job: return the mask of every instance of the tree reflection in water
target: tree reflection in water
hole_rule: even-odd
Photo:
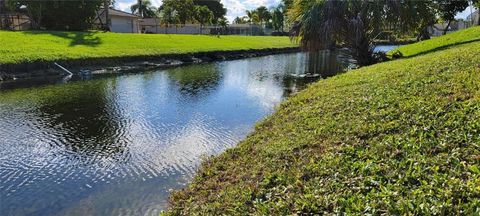
[[[44,127],[49,127],[55,131],[54,135],[59,142],[55,142],[57,148],[61,147],[66,149],[63,153],[69,154],[86,163],[95,163],[101,160],[109,159],[118,162],[127,160],[128,156],[128,148],[126,148],[129,139],[123,135],[125,135],[124,131],[128,122],[124,119],[112,100],[108,92],[115,88],[115,81],[101,80],[97,80],[87,83],[81,87],[76,88],[72,86],[66,91],[57,91],[53,92],[47,96],[39,98],[41,104],[38,108],[38,112],[44,120]]]
[[[343,72],[346,68],[351,67],[352,61],[350,57],[345,53],[341,51],[321,50],[314,52],[314,51],[306,53],[306,58],[307,66],[305,72],[310,75],[318,75],[323,78],[324,78],[336,75],[339,73]]]
[[[208,95],[208,93],[213,92],[218,87],[221,76],[220,71],[215,64],[205,64],[201,65],[196,65],[178,68],[172,69],[167,73],[169,78],[173,81],[175,81],[179,91],[182,95],[186,96],[192,99],[194,98],[198,100],[202,97]]]

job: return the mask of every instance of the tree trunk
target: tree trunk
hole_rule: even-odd
[[[428,31],[428,27],[424,27],[420,32],[418,36],[417,37],[417,41],[427,40],[430,39],[430,35]]]
[[[366,20],[365,16],[367,7],[363,7],[365,9],[350,21],[350,28],[353,34],[349,34],[348,45],[352,54],[353,58],[357,61],[357,65],[362,66],[366,66],[375,63],[375,60],[373,56],[372,41],[370,37],[364,20]]]
[[[445,28],[443,32],[443,35],[446,35],[451,24],[451,21],[449,20],[446,27]]]
[[[142,6],[143,8],[142,3],[143,3],[142,0],[140,0],[138,1],[139,7],[138,11],[139,9],[139,14],[142,19],[143,17],[143,10]]]
[[[375,61],[373,58],[373,54],[372,49],[370,45],[369,41],[367,38],[363,38],[354,48],[354,57],[357,61],[357,64],[360,66],[365,66],[373,64]]]
[[[109,16],[109,11],[110,1],[105,0],[104,2],[105,22],[104,26],[101,27],[105,29],[104,30],[110,31],[110,23],[108,22]],[[101,21],[101,18],[100,19]]]

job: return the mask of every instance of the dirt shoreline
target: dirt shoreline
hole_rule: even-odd
[[[70,60],[58,60],[56,62],[69,70],[75,75],[82,74],[96,74],[123,73],[140,69],[158,69],[176,67],[184,65],[195,64],[210,62],[248,58],[277,54],[298,52],[301,50],[297,47],[289,47],[287,48],[255,49],[253,50],[219,51],[179,54],[170,54],[151,56],[137,56],[119,57],[97,58]],[[49,76],[64,76],[66,72],[55,66],[53,62],[40,62],[35,62],[15,64],[6,64],[0,65],[0,81],[35,78]]]

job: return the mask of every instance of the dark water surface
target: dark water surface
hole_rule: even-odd
[[[71,81],[67,83],[26,88],[16,88],[15,83],[0,84],[0,122],[0,215],[156,215],[166,207],[169,190],[183,187],[196,169],[204,155],[213,155],[233,146],[251,132],[254,124],[272,112],[275,106],[291,94],[299,91],[315,79],[304,77],[306,55],[299,53],[189,66],[173,69],[117,76],[99,77],[84,81]],[[338,63],[339,57],[327,52],[323,58],[321,70],[331,76],[345,66]]]

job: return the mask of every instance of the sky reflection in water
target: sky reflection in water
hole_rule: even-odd
[[[190,66],[161,71],[94,79],[63,84],[0,91],[0,215],[75,215],[156,215],[165,207],[169,189],[182,187],[194,172],[203,156],[217,154],[237,143],[249,133],[256,122],[272,112],[275,107],[289,95],[302,89],[314,79],[297,78],[306,71],[305,54],[298,53]],[[327,54],[323,58],[327,62],[322,69],[332,76],[340,67],[336,55]],[[0,89],[15,88],[13,84],[0,84]]]

